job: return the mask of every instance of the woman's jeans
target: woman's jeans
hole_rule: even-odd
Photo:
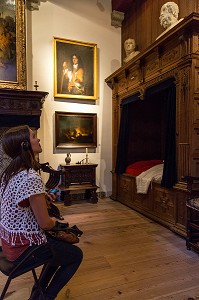
[[[60,290],[63,288],[76,272],[83,259],[83,255],[82,250],[78,247],[74,245],[58,240],[48,237],[48,241],[52,248],[54,253],[50,266],[46,267],[43,267],[40,277],[41,279],[40,283],[45,295],[53,299],[55,299]],[[46,247],[38,249],[36,253],[37,261],[46,258],[46,254],[50,256],[46,251]],[[18,262],[26,256],[29,250],[36,246],[32,246],[25,251],[15,262],[19,263]]]

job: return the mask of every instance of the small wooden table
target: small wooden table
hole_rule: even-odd
[[[96,184],[96,170],[97,164],[69,164],[67,165],[60,165],[62,172],[61,179],[61,183],[59,187],[61,191],[61,200],[65,201],[64,202],[64,205],[71,205],[72,197],[70,192],[80,191],[81,190],[85,190],[85,197],[89,202],[93,203],[97,203],[98,199],[96,191],[98,187]]]

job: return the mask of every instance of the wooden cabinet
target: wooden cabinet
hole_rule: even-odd
[[[72,196],[71,193],[76,193],[83,190],[85,191],[85,197],[88,201],[93,203],[97,203],[98,201],[96,190],[99,188],[96,184],[96,170],[97,164],[68,164],[66,165],[60,165],[62,171],[61,182],[59,188],[61,191],[61,200],[63,200],[65,205],[70,205],[72,200]]]
[[[139,54],[107,78],[106,82],[112,90],[112,116],[113,128],[112,143],[113,147],[112,151],[112,161],[113,189],[112,199],[117,200],[146,215],[184,236],[186,232],[186,186],[182,179],[186,175],[198,176],[199,172],[199,141],[198,137],[199,131],[199,46],[199,15],[196,13],[192,13],[177,25]],[[125,173],[119,175],[115,173],[118,139],[123,101],[129,97],[138,94],[140,101],[145,101],[146,90],[170,78],[174,78],[176,90],[176,146],[177,168],[177,182],[173,188],[163,188],[157,183],[153,183],[151,188],[146,195],[138,194],[136,192],[134,177]],[[144,126],[144,119],[138,126]]]

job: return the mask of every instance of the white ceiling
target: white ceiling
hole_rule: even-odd
[[[109,26],[111,23],[111,0],[48,0],[48,2],[50,2],[57,6],[58,6],[75,14],[78,14],[80,17],[88,19],[94,22],[99,24],[101,26],[107,26],[108,24],[103,23],[108,21],[107,20],[107,15],[108,13],[110,22]],[[44,4],[41,5],[45,5],[45,2]]]

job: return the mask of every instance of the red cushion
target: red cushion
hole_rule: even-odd
[[[149,160],[145,161],[139,161],[132,164],[128,166],[127,167],[125,171],[125,173],[127,173],[136,176],[140,175],[143,172],[151,168],[156,165],[164,163],[163,162],[163,160]]]

